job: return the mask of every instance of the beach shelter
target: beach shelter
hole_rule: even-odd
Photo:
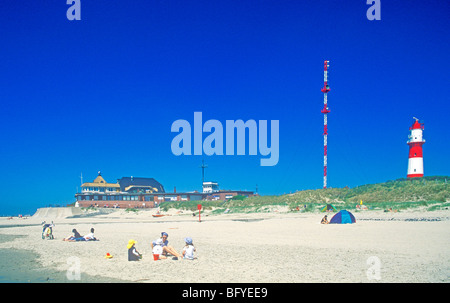
[[[332,217],[329,223],[332,224],[339,224],[354,223],[356,222],[355,218],[352,213],[351,213],[346,210],[342,210],[340,211]]]
[[[327,211],[336,211],[338,210],[334,207],[335,206],[331,204],[328,204],[321,210],[322,212]]]

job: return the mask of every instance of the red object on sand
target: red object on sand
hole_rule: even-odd
[[[201,210],[202,206],[203,205],[199,204],[198,203],[197,208],[199,211],[199,222],[201,222]]]

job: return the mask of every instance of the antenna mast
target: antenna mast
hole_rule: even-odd
[[[204,179],[204,169],[208,167],[208,166],[204,164],[204,160],[202,158],[202,165],[200,166],[202,169],[202,185],[203,187]]]
[[[323,188],[326,189],[327,187],[327,138],[328,134],[327,123],[327,114],[331,111],[328,109],[327,100],[327,94],[330,90],[330,88],[327,82],[328,82],[328,77],[327,72],[329,65],[329,61],[325,59],[324,64],[324,87],[320,90],[323,92],[324,96],[324,106],[322,110],[321,111],[324,115],[324,130],[323,134],[324,138],[324,167]]]

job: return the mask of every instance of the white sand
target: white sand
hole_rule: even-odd
[[[0,218],[0,225],[24,225],[19,227],[0,228],[0,234],[27,235],[12,241],[0,243],[0,248],[11,248],[32,250],[38,255],[41,266],[66,271],[71,266],[66,263],[73,256],[80,258],[81,273],[141,282],[450,282],[450,211],[384,213],[379,211],[353,212],[357,220],[356,224],[332,225],[323,225],[319,223],[324,214],[285,213],[281,210],[270,213],[203,215],[201,224],[189,211],[179,214],[172,210],[169,217],[155,218],[150,215],[155,211],[141,211],[136,214],[120,210],[110,214],[83,218],[55,218],[54,240],[41,240],[41,225],[30,225],[40,223],[42,218],[17,219]],[[184,245],[183,238],[189,236],[193,238],[198,260],[169,260],[153,261],[150,243],[159,237],[162,230],[169,234],[169,244],[181,252]],[[88,233],[91,227],[95,227],[95,235],[101,240],[96,242],[65,242],[60,240],[70,234],[74,227],[83,235]],[[130,238],[138,241],[136,248],[145,256],[139,262],[127,262],[127,243]],[[104,259],[107,252],[113,255],[112,259]],[[435,221],[419,221],[424,218]]]

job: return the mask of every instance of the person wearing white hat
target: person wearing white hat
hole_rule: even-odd
[[[153,255],[155,255],[159,256],[159,259],[166,259],[167,257],[163,255],[163,241],[161,238],[154,241],[154,244],[152,250]]]
[[[181,257],[182,257],[173,247],[168,245],[168,242],[167,237],[168,239],[168,235],[166,232],[162,232],[161,235],[161,237],[157,240],[153,241],[151,244],[152,249],[155,247],[156,243],[156,241],[161,240],[162,242],[161,246],[163,251],[162,250],[162,254],[166,256],[168,254],[169,254],[173,255],[175,260]]]

